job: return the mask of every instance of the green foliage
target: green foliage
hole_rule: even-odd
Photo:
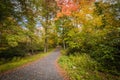
[[[60,30],[61,31],[60,36],[63,39],[60,39],[61,43],[65,45],[66,49],[66,53],[63,52],[63,54],[71,55],[85,53],[88,55],[98,63],[99,63],[98,70],[106,73],[110,73],[115,75],[119,75],[120,73],[119,65],[120,65],[120,43],[120,32],[119,28],[120,26],[119,10],[119,4],[120,4],[118,0],[116,0],[117,2],[118,3],[114,3],[110,1],[106,1],[104,2],[100,1],[96,2],[90,6],[86,5],[83,5],[86,7],[81,8],[81,10],[72,14],[72,16],[68,16],[66,17],[60,18],[56,24],[57,24],[58,30]],[[80,64],[79,62],[78,66]],[[89,13],[87,12],[90,11]]]
[[[82,60],[86,62],[82,63],[84,62],[77,62],[71,57],[70,58],[66,57],[69,63],[70,62],[68,66],[78,66],[78,64],[81,68],[85,68],[85,71],[81,72],[80,74],[85,74],[81,76],[87,75],[84,73],[90,68],[94,70],[96,68],[92,68],[97,65],[92,63],[94,59],[96,63],[99,63],[98,70],[104,72],[110,73],[115,75],[119,75],[120,73],[120,67],[119,69],[120,63],[120,49],[119,51],[120,45],[120,17],[119,10],[120,4],[119,0],[116,0],[112,2],[111,0],[101,0],[94,3],[92,3],[88,4],[87,0],[83,0],[83,2],[79,1],[77,2],[78,6],[80,2],[80,9],[72,13],[68,16],[64,15],[57,20],[55,19],[56,13],[57,8],[55,0],[23,0],[16,0],[16,2],[12,2],[11,0],[1,0],[0,3],[0,58],[2,58],[2,60],[6,59],[8,60],[14,57],[22,57],[28,55],[32,55],[36,53],[38,51],[43,51],[43,49],[46,53],[48,47],[54,47],[58,45],[62,45],[66,51],[61,51],[65,55],[76,55],[76,53],[79,57],[75,56],[77,61]],[[36,25],[39,21],[43,29],[39,30],[37,30]],[[88,66],[92,66],[87,68],[85,63],[89,63]],[[82,77],[77,76],[76,75],[77,79],[81,79]],[[87,61],[86,56],[91,62]],[[87,53],[85,54],[79,55],[82,53]],[[74,61],[75,63],[71,62],[69,61]],[[36,34],[36,33],[40,33],[41,34]],[[79,70],[78,69],[78,73],[79,75]],[[88,79],[89,75],[87,78],[84,79]]]
[[[32,56],[22,57],[12,57],[14,58],[10,59],[7,61],[5,59],[1,59],[0,62],[0,73],[7,71],[11,69],[13,69],[26,64],[34,61],[43,57],[48,56],[46,55],[50,54],[50,52],[46,53],[42,53],[40,52],[37,54]]]
[[[89,57],[85,56],[87,55],[75,56],[70,55],[72,56],[67,57],[69,56],[63,56],[59,59],[59,63],[68,73],[71,80],[84,80],[82,79],[89,80],[95,80],[95,78],[96,74],[90,74],[92,73],[90,72],[95,73],[95,69],[93,69],[96,65],[92,63],[96,63],[94,62],[87,58]],[[99,80],[99,78],[96,79]]]
[[[0,58],[4,58],[6,59],[11,58],[17,56],[22,57],[26,55],[33,54],[38,51],[42,51],[43,49],[43,44],[42,38],[35,34],[36,30],[35,24],[36,26],[35,16],[35,12],[33,8],[33,6],[36,7],[36,5],[35,1],[33,1],[27,0],[29,1],[23,0],[16,0],[15,2],[10,0],[1,0],[0,3],[0,34]],[[34,17],[33,15],[34,13]],[[5,49],[2,49],[3,48]]]
[[[70,78],[70,80],[113,80],[114,77],[114,80],[119,80],[120,78],[112,75],[102,73],[98,71],[98,66],[100,66],[100,64],[93,59],[87,54],[84,53],[80,54],[76,53],[76,55],[72,55],[68,56],[62,55],[59,60],[58,62],[62,68],[66,71],[67,71],[67,73]]]
[[[117,5],[120,3],[112,4],[110,3],[112,2],[106,2],[104,3],[100,1],[95,3],[94,6],[91,6],[91,9],[93,9],[93,13],[92,11],[89,15],[91,15],[92,18],[89,20],[82,16],[84,13],[84,15],[88,15],[87,11],[84,8],[80,10],[84,12],[77,12],[77,13],[72,15],[71,20],[70,19],[65,17],[65,19],[67,23],[69,26],[68,26],[64,24],[63,25],[65,29],[64,38],[67,48],[67,55],[76,54],[86,53],[87,54],[97,62],[100,63],[99,70],[100,71],[101,71],[109,73],[116,75],[119,75],[120,73],[120,68],[119,70],[120,62],[119,64],[120,58],[120,49],[119,51],[120,45],[120,39],[119,24],[120,20],[116,18],[120,18],[117,16],[119,15],[117,10],[119,6]],[[78,25],[82,24],[81,25],[80,27],[74,25],[74,24]],[[76,21],[76,23],[73,23],[73,20]],[[85,6],[87,7],[86,4]],[[75,17],[77,16],[78,18]],[[80,20],[83,19],[85,20]],[[72,25],[69,25],[70,24]]]

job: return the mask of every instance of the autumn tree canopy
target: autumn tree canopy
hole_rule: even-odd
[[[57,5],[60,9],[59,11],[58,9],[57,17],[62,17],[63,15],[68,16],[70,16],[72,12],[74,12],[80,9],[85,5],[88,5],[92,3],[93,2],[95,1],[93,0],[79,0],[81,1],[77,0],[56,0],[57,4]]]

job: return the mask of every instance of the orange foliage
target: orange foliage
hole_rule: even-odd
[[[76,11],[78,9],[78,5],[72,0],[57,0],[57,3],[58,7],[62,8],[61,9],[61,13],[60,11],[57,15],[57,17],[62,17],[63,15],[67,15],[67,16],[71,15],[71,14],[72,11]]]
[[[77,11],[79,8],[83,8],[85,4],[86,5],[89,5],[96,0],[56,0],[57,2],[58,7],[62,10],[61,11],[57,13],[57,18],[64,16],[62,15],[69,16],[70,16],[73,11]]]
[[[64,15],[62,13],[58,12],[57,15],[57,17],[62,17]]]

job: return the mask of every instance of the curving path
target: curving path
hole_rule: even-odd
[[[51,53],[51,54],[44,58],[32,63],[28,65],[14,70],[6,73],[5,74],[1,74],[0,76],[0,80],[64,80],[62,76],[59,74],[55,65],[55,62],[57,58],[58,58],[60,53],[60,49],[56,49],[56,50]]]

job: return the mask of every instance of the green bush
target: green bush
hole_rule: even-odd
[[[91,58],[90,57],[90,56],[84,53],[85,54],[75,55],[77,56],[72,55],[68,56],[63,56],[59,59],[59,63],[68,73],[71,79],[72,80],[100,80],[98,74],[97,76],[97,72],[96,72],[98,64]]]
[[[73,55],[68,55],[70,56],[63,55],[61,56],[58,62],[63,69],[65,69],[65,70],[70,78],[70,80],[114,80],[112,79],[116,80],[119,80],[120,78],[120,77],[118,77],[105,73],[99,72],[98,70],[100,66],[100,64],[98,62],[91,58],[89,54],[84,53],[80,54],[76,53]]]

